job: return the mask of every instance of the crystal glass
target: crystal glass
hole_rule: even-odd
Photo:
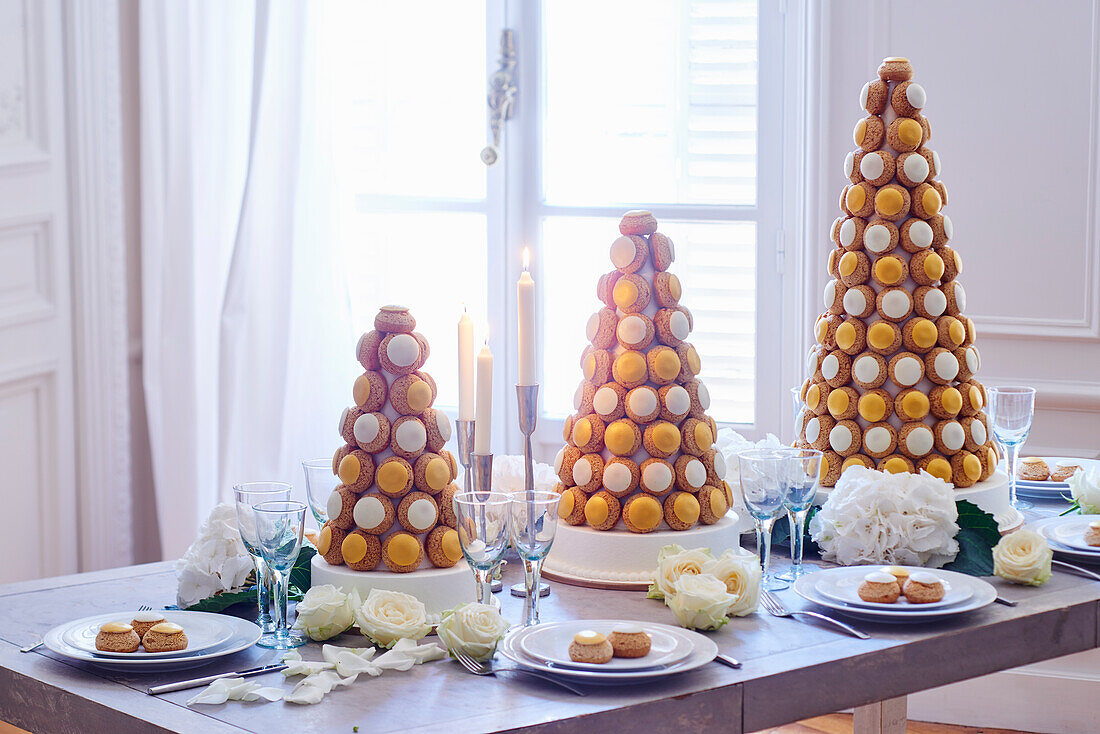
[[[557,525],[559,496],[556,492],[542,491],[522,491],[510,494],[510,531],[512,543],[523,562],[525,577],[525,604],[523,618],[523,626],[532,626],[539,624],[539,602],[542,564],[552,545]]]
[[[988,405],[988,416],[994,438],[1003,449],[1006,457],[1006,468],[1009,475],[1011,504],[1018,510],[1029,509],[1033,507],[1032,503],[1017,498],[1017,466],[1019,455],[1030,431],[1034,410],[1035,389],[1024,386],[987,387]]]
[[[787,484],[786,499],[784,503],[789,523],[792,565],[788,571],[777,575],[777,578],[788,581],[794,581],[807,572],[802,565],[804,536],[806,519],[817,493],[822,452],[815,449],[783,448],[774,450],[784,459],[779,472],[780,479]]]
[[[302,542],[307,504],[292,500],[263,502],[254,506],[257,534],[262,555],[271,572],[274,586],[274,630],[262,636],[257,644],[263,647],[283,650],[297,647],[308,643],[306,636],[290,629],[287,616],[289,581],[290,573],[298,556]]]
[[[739,488],[745,507],[753,519],[757,538],[757,546],[763,573],[762,586],[770,590],[786,589],[790,585],[769,573],[772,531],[777,518],[784,512],[790,485],[784,478],[786,459],[780,450],[772,449],[752,449],[739,454]]]
[[[339,484],[339,480],[333,471],[333,461],[327,457],[302,461],[306,484],[307,499],[310,509],[319,529],[327,520],[327,504],[332,493]]]
[[[491,598],[492,570],[503,557],[508,544],[509,496],[492,494],[487,497],[476,492],[460,492],[453,497],[453,504],[457,519],[459,539],[463,554],[474,573],[477,585],[476,598],[479,603],[489,604]]]
[[[249,482],[235,485],[234,490],[238,526],[243,543],[251,556],[255,567],[258,614],[256,622],[265,633],[273,631],[275,627],[270,611],[270,602],[272,591],[272,576],[263,558],[257,534],[254,509],[255,505],[269,501],[286,501],[291,499],[292,488],[290,484],[279,482]]]
[[[792,429],[795,434],[792,440],[797,439],[798,422],[798,418],[804,406],[804,403],[801,397],[801,387],[795,387],[790,389],[794,420],[792,424]]]

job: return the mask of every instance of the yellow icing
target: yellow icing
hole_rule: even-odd
[[[449,483],[450,479],[450,468],[446,461],[439,457],[436,457],[429,460],[425,469],[425,481],[429,488],[435,491],[439,491]]]
[[[680,446],[681,436],[675,425],[665,422],[654,426],[651,433],[651,439],[656,448],[663,453],[671,453],[677,450]]]
[[[824,317],[818,319],[815,325],[815,338],[818,343],[823,343],[827,335],[828,327],[828,323]]]
[[[857,456],[851,456],[844,460],[841,467],[842,472],[852,466],[866,466],[865,462],[861,458]]]
[[[671,274],[668,283],[669,292],[673,299],[677,301],[681,298],[682,292],[682,287],[681,283],[676,275]]]
[[[592,439],[592,426],[589,418],[582,418],[574,424],[572,435],[574,446],[586,446]]]
[[[379,469],[376,479],[379,488],[384,492],[388,494],[394,494],[403,490],[409,481],[408,472],[404,465],[396,461],[391,461],[382,465]]]
[[[867,340],[870,345],[877,349],[885,349],[891,345],[895,339],[895,334],[892,328],[884,322],[876,322],[868,329],[867,336]]]
[[[715,516],[720,517],[724,516],[728,510],[728,506],[723,491],[712,487],[710,494],[711,511]]]
[[[133,631],[133,629],[131,625],[125,623],[115,622],[109,622],[104,624],[100,627],[100,631],[106,633],[127,633]]]
[[[679,374],[681,367],[679,358],[673,350],[661,350],[656,356],[654,363],[654,371],[660,380],[672,380]]]
[[[846,206],[850,212],[856,212],[862,209],[866,203],[866,194],[863,188],[858,186],[851,186],[846,195]]]
[[[602,524],[606,521],[610,513],[610,509],[605,497],[593,496],[586,503],[584,509],[584,514],[588,524],[595,526]]]
[[[589,630],[585,630],[577,633],[574,637],[574,642],[580,645],[598,645],[603,643],[607,640],[606,636],[601,633]]]
[[[636,436],[632,427],[625,423],[617,421],[609,425],[605,431],[604,440],[606,448],[614,454],[619,455],[625,454],[633,448]]]
[[[949,323],[948,334],[951,340],[956,346],[962,344],[965,339],[965,328],[960,321],[956,320]]]
[[[824,454],[821,458],[819,466],[819,482],[824,482],[830,471],[830,466],[828,458]]]
[[[682,522],[688,524],[694,524],[698,519],[700,512],[700,507],[698,501],[695,496],[687,493],[682,493],[676,497],[673,503],[673,514]]]
[[[976,326],[973,320],[967,317],[966,322],[966,326],[967,332],[971,342],[976,342]]]
[[[629,518],[632,524],[640,529],[647,530],[654,528],[660,523],[663,517],[663,512],[660,504],[653,498],[647,495],[641,495],[631,503],[628,509]]]
[[[366,375],[359,375],[356,379],[353,385],[353,398],[356,405],[363,405],[368,400],[371,391],[370,382]]]
[[[924,259],[923,268],[924,272],[927,278],[931,280],[939,280],[943,275],[945,267],[943,260],[937,253],[931,253]]]
[[[361,465],[357,457],[351,454],[342,459],[339,465],[338,475],[340,480],[343,484],[350,485],[356,482],[359,476],[361,469]]]
[[[920,318],[914,322],[911,333],[913,341],[918,347],[927,349],[931,347],[936,343],[938,336],[938,332],[934,323],[928,319]]]
[[[639,352],[631,351],[626,351],[616,359],[616,371],[619,375],[622,382],[636,382],[645,378],[647,369],[645,358]]]
[[[900,122],[897,128],[897,133],[898,137],[906,146],[915,147],[921,142],[923,131],[920,124],[916,121],[912,119],[906,118]]]
[[[365,539],[359,534],[352,533],[346,536],[341,546],[341,552],[345,561],[349,563],[357,563],[365,557],[367,552],[367,544]]]
[[[875,266],[875,272],[878,279],[884,283],[891,284],[898,282],[903,276],[903,264],[900,259],[892,257],[886,257],[876,261]]]
[[[892,457],[883,464],[883,470],[889,473],[900,473],[909,471],[906,461],[898,457]]]
[[[805,397],[804,401],[811,410],[816,409],[819,403],[820,397],[820,389],[818,384],[812,384],[806,391]]]
[[[984,400],[981,391],[977,386],[971,385],[969,391],[969,397],[971,405],[974,410],[980,410],[984,404]]]
[[[845,350],[851,348],[855,342],[857,334],[854,325],[848,322],[843,322],[837,329],[835,336],[838,346]]]
[[[616,305],[621,309],[626,309],[631,307],[638,299],[639,293],[637,285],[627,278],[620,278],[616,283],[613,290],[613,299]]]
[[[319,534],[317,547],[320,554],[323,555],[327,554],[330,550],[332,538],[331,530],[328,526],[323,526]]]
[[[559,500],[558,511],[559,516],[563,518],[569,517],[573,513],[575,506],[575,500],[574,493],[566,491],[562,492]]]
[[[961,255],[957,251],[953,251],[953,257],[957,274],[962,272],[962,262]]]
[[[406,534],[398,534],[390,537],[387,547],[387,552],[389,557],[394,564],[398,566],[409,566],[417,562],[420,552],[420,547],[417,539],[413,536]]]
[[[702,423],[697,423],[694,428],[694,441],[697,447],[701,451],[709,450],[713,442],[713,437],[709,425]]]
[[[928,414],[930,407],[928,397],[923,393],[916,391],[906,394],[902,401],[902,407],[908,417],[912,420],[919,420]]]
[[[942,205],[942,201],[940,195],[937,190],[933,188],[928,188],[922,196],[922,206],[926,214],[932,215],[938,213]]]
[[[431,405],[431,389],[429,384],[425,381],[419,380],[410,385],[407,394],[406,400],[412,412],[421,413]]]
[[[687,366],[692,375],[697,375],[701,368],[701,361],[697,351],[693,346],[689,345],[684,356]]]
[[[838,270],[843,277],[849,276],[856,271],[858,264],[858,258],[855,252],[846,252],[841,258],[838,266]]]
[[[966,477],[972,481],[977,481],[980,477],[982,469],[980,460],[974,454],[969,454],[963,458],[962,467]]]
[[[184,631],[183,627],[175,623],[165,621],[156,624],[149,628],[149,631],[158,633],[159,634],[174,635],[182,633]]]
[[[461,546],[458,534],[454,529],[449,529],[444,532],[440,542],[441,549],[445,557],[450,561],[456,562],[462,558]]]
[[[831,250],[828,255],[827,268],[830,272],[834,269],[836,264],[836,260],[837,250]]]
[[[868,393],[860,397],[858,403],[858,411],[861,417],[870,422],[877,422],[881,420],[885,417],[886,409],[886,402],[880,394]]]
[[[865,119],[862,119],[857,122],[853,131],[853,140],[857,146],[861,146],[866,136],[867,130],[867,123]]]
[[[582,368],[583,377],[587,380],[592,380],[595,374],[597,363],[595,355],[590,353],[590,354],[586,356]]]
[[[949,387],[941,392],[941,403],[947,412],[954,415],[961,411],[962,405],[962,395],[955,387]]]
[[[887,57],[883,59],[883,63],[909,63],[908,58],[904,57]]]
[[[827,406],[830,413],[835,416],[842,414],[848,410],[850,403],[850,397],[847,392],[840,390],[836,390],[829,393],[827,400]]]
[[[883,188],[877,192],[875,202],[876,209],[884,215],[889,216],[893,216],[899,213],[904,205],[904,198],[902,194],[899,190],[892,188]]]

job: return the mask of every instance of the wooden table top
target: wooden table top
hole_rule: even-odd
[[[1003,597],[1020,602],[1015,608],[995,604],[954,620],[920,625],[852,623],[873,636],[865,642],[814,623],[772,617],[763,612],[733,620],[712,636],[722,652],[744,662],[739,671],[716,663],[654,684],[593,688],[582,698],[527,677],[477,678],[450,661],[431,662],[404,672],[390,672],[331,693],[317,706],[229,702],[220,706],[185,706],[196,690],[151,697],[144,692],[148,686],[276,662],[279,653],[253,648],[192,671],[143,675],[108,672],[60,658],[47,650],[22,655],[17,648],[33,642],[52,627],[74,618],[147,604],[158,608],[175,601],[175,577],[168,562],[0,586],[0,719],[37,732],[105,731],[116,732],[345,732],[438,732],[525,731],[556,734],[604,730],[753,731],[1097,647],[1100,630],[1100,584],[1058,571],[1050,582],[1034,590],[991,579]],[[542,600],[542,620],[615,618],[674,623],[671,611],[639,592],[600,591],[554,584],[552,595]],[[505,618],[518,621],[523,600],[500,593]],[[332,642],[353,647],[368,644],[359,634],[348,634]],[[789,608],[809,607],[791,590],[779,594]],[[280,672],[254,679],[288,688]],[[312,644],[302,652],[307,659],[320,659],[319,645]],[[518,580],[519,569],[512,563],[505,584]]]

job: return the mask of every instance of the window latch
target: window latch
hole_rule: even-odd
[[[483,148],[480,155],[482,162],[489,167],[498,161],[504,129],[504,123],[513,117],[515,97],[518,90],[514,75],[517,60],[515,47],[514,30],[504,28],[501,33],[499,69],[489,77],[487,99],[489,110],[490,144]]]

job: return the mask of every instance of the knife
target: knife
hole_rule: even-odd
[[[209,684],[216,680],[223,678],[239,677],[244,678],[285,669],[288,665],[280,663],[253,668],[244,671],[219,674],[151,687],[147,689],[147,694],[155,696],[164,693],[190,689]]]
[[[742,666],[741,662],[731,657],[721,654],[715,656],[715,661],[734,669],[740,669]]]

